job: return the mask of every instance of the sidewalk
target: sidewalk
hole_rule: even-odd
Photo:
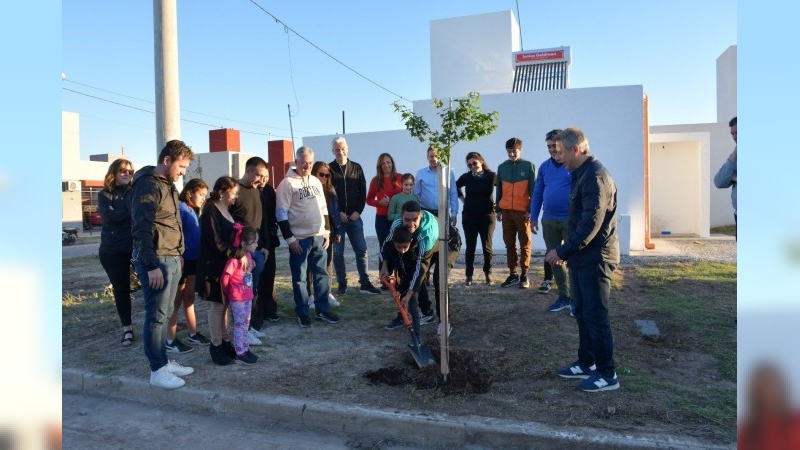
[[[281,427],[300,431],[311,428],[332,433],[387,439],[422,446],[454,446],[476,448],[584,448],[601,449],[624,448],[721,449],[735,448],[732,446],[713,446],[672,436],[644,435],[622,435],[589,428],[552,427],[534,423],[473,416],[467,417],[453,417],[443,414],[380,409],[321,401],[253,394],[243,395],[207,391],[186,386],[172,391],[150,386],[145,380],[121,376],[108,377],[73,369],[62,369],[62,391],[131,401],[160,408],[176,408],[189,411],[222,414],[250,421],[263,421],[266,425],[279,422]]]

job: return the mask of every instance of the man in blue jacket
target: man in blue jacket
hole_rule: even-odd
[[[620,262],[619,245],[617,234],[617,191],[613,178],[601,163],[590,153],[588,140],[580,129],[572,126],[556,136],[557,160],[573,171],[569,205],[568,236],[563,244],[547,253],[545,259],[550,265],[559,265],[568,260],[573,296],[574,314],[578,323],[579,339],[578,361],[558,372],[559,377],[583,379],[577,389],[589,392],[619,389],[613,356],[613,339],[608,310],[612,273]]]
[[[535,235],[539,229],[537,219],[541,210],[542,214],[541,224],[543,236],[547,252],[562,244],[568,236],[569,199],[572,177],[572,173],[563,163],[556,160],[556,144],[555,137],[562,131],[557,129],[546,133],[546,143],[548,151],[551,157],[540,165],[530,205],[531,219],[531,227]],[[570,289],[565,265],[550,265],[545,260],[545,278],[538,292],[547,293],[550,289],[546,270],[550,268],[558,289],[559,295],[553,304],[548,307],[548,311],[555,312],[570,308],[571,298]]]
[[[714,178],[715,187],[722,189],[732,187],[731,197],[735,222],[737,222],[737,147],[736,144],[733,151],[720,168]],[[733,117],[729,122],[730,132],[735,144],[737,143],[737,117]]]

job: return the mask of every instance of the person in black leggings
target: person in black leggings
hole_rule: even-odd
[[[479,152],[469,152],[466,157],[468,171],[460,176],[456,183],[458,194],[464,204],[462,214],[462,225],[465,235],[466,247],[465,258],[466,268],[465,272],[467,285],[471,285],[474,271],[474,261],[478,237],[480,237],[483,254],[483,269],[486,284],[491,285],[491,271],[493,264],[492,236],[496,225],[493,196],[494,192],[495,173],[488,168],[484,159]],[[464,187],[465,194],[461,194]]]
[[[132,248],[131,219],[131,199],[130,192],[134,169],[132,163],[125,159],[116,159],[109,167],[104,180],[104,188],[98,193],[98,209],[102,219],[101,240],[99,250],[99,258],[102,266],[108,276],[112,286],[117,311],[123,327],[121,342],[123,346],[131,346],[134,337],[132,327],[130,275]]]

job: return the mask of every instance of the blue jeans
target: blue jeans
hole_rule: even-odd
[[[356,263],[359,276],[359,283],[362,285],[370,283],[367,271],[367,246],[365,238],[362,218],[355,221],[349,221],[341,223],[341,228],[349,239],[356,255]],[[342,284],[346,284],[346,270],[344,258],[344,235],[339,243],[334,244],[334,267],[338,283]]]
[[[158,256],[159,265],[164,279],[164,286],[159,290],[152,289],[149,285],[147,269],[143,267],[138,258],[138,252],[134,250],[132,262],[140,282],[145,304],[145,313],[142,336],[144,352],[149,362],[151,371],[155,372],[167,364],[166,343],[168,327],[168,322],[173,310],[173,303],[176,295],[181,274],[181,267],[180,256]]]
[[[259,295],[258,294],[258,288],[262,271],[264,270],[266,258],[261,250],[257,250],[253,252],[252,251],[251,255],[254,261],[255,265],[252,271],[253,281],[253,291],[255,296]]]
[[[390,231],[391,226],[391,222],[389,221],[387,216],[376,215],[375,220],[375,227],[377,238],[378,238],[379,248],[381,248],[388,235]]]
[[[292,287],[296,313],[298,317],[309,316],[308,302],[309,296],[307,285],[307,269],[313,273],[313,287],[315,294],[314,304],[317,312],[329,312],[330,308],[328,299],[330,284],[326,267],[327,251],[322,248],[324,240],[323,236],[314,236],[297,240],[302,250],[300,255],[290,252],[289,262],[292,279]]]
[[[586,367],[596,364],[598,373],[605,377],[613,377],[615,370],[615,364],[613,358],[613,339],[608,312],[608,301],[610,296],[611,274],[617,268],[615,264],[600,262],[575,268],[569,267],[570,278],[572,290],[572,301],[575,308],[574,314],[578,323],[579,339],[578,359],[581,366]]]

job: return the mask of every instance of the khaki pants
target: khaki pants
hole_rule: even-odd
[[[502,221],[503,239],[506,247],[507,257],[507,264],[511,273],[516,273],[518,265],[523,273],[527,273],[530,265],[531,247],[531,231],[530,222],[525,220],[526,212],[518,211],[502,210]],[[518,257],[516,243],[519,239],[520,251]]]
[[[231,341],[231,336],[228,327],[228,314],[229,308],[221,303],[215,302],[211,302],[211,306],[208,313],[208,320],[210,336],[210,339],[213,345],[217,346],[221,345],[223,340],[227,341]]]

